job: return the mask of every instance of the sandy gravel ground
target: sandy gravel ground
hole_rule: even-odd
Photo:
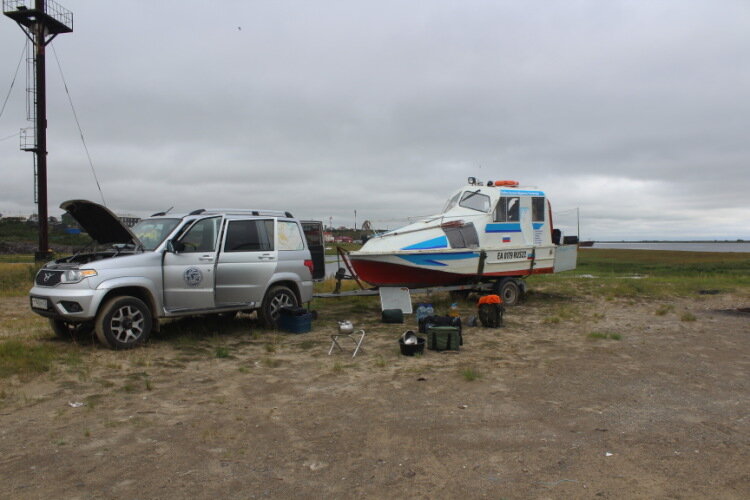
[[[68,362],[58,363],[52,371],[26,380],[0,378],[0,498],[733,498],[750,498],[750,315],[730,311],[749,306],[746,299],[726,294],[661,301],[574,299],[540,295],[506,314],[504,329],[466,328],[464,346],[459,353],[428,352],[418,359],[399,356],[396,338],[412,324],[392,326],[374,323],[373,308],[324,308],[313,332],[301,335],[262,332],[250,318],[241,317],[230,323],[173,323],[144,349],[116,353],[85,343]],[[364,353],[354,359],[345,354],[327,355],[334,320],[347,317],[368,330]],[[0,299],[5,336],[13,334],[14,325],[36,321],[31,331],[44,331],[44,322],[28,318],[25,298]],[[179,333],[188,324],[205,332],[204,338]],[[38,342],[69,348],[48,335]],[[602,333],[607,339],[591,339],[590,333]],[[473,308],[465,303],[461,311],[467,316]]]

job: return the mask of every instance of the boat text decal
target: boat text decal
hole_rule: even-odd
[[[510,250],[508,251],[503,251],[497,252],[496,259],[499,260],[506,260],[527,259],[527,250]]]

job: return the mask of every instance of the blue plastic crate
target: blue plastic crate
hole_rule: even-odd
[[[278,323],[279,329],[285,332],[299,334],[311,331],[312,319],[312,313],[306,313],[301,315],[292,315],[282,314],[279,316]]]

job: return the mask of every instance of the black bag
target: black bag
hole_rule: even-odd
[[[403,323],[404,321],[403,311],[400,309],[386,309],[382,311],[382,323]]]
[[[483,327],[490,328],[495,328],[503,326],[503,320],[504,308],[502,304],[492,303],[479,304],[479,319]]]
[[[451,326],[457,328],[460,341],[460,345],[463,345],[461,317],[453,317],[446,315],[444,316],[429,316],[424,318],[419,321],[419,333],[426,333],[430,327]]]

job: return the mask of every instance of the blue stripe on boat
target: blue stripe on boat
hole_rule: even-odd
[[[485,230],[486,233],[502,233],[517,232],[521,232],[521,228],[520,223],[491,223],[486,225]]]
[[[422,250],[427,249],[448,248],[448,241],[446,236],[441,236],[435,238],[418,243],[407,246],[402,248],[401,250]]]
[[[533,228],[534,230],[538,230],[542,228],[544,225],[544,223],[543,222],[539,222],[537,223],[533,223]]]
[[[401,258],[417,265],[426,266],[447,266],[447,264],[439,261],[454,260],[460,260],[476,258],[477,254],[473,252],[463,252],[461,253],[436,253],[407,255],[397,255]]]

